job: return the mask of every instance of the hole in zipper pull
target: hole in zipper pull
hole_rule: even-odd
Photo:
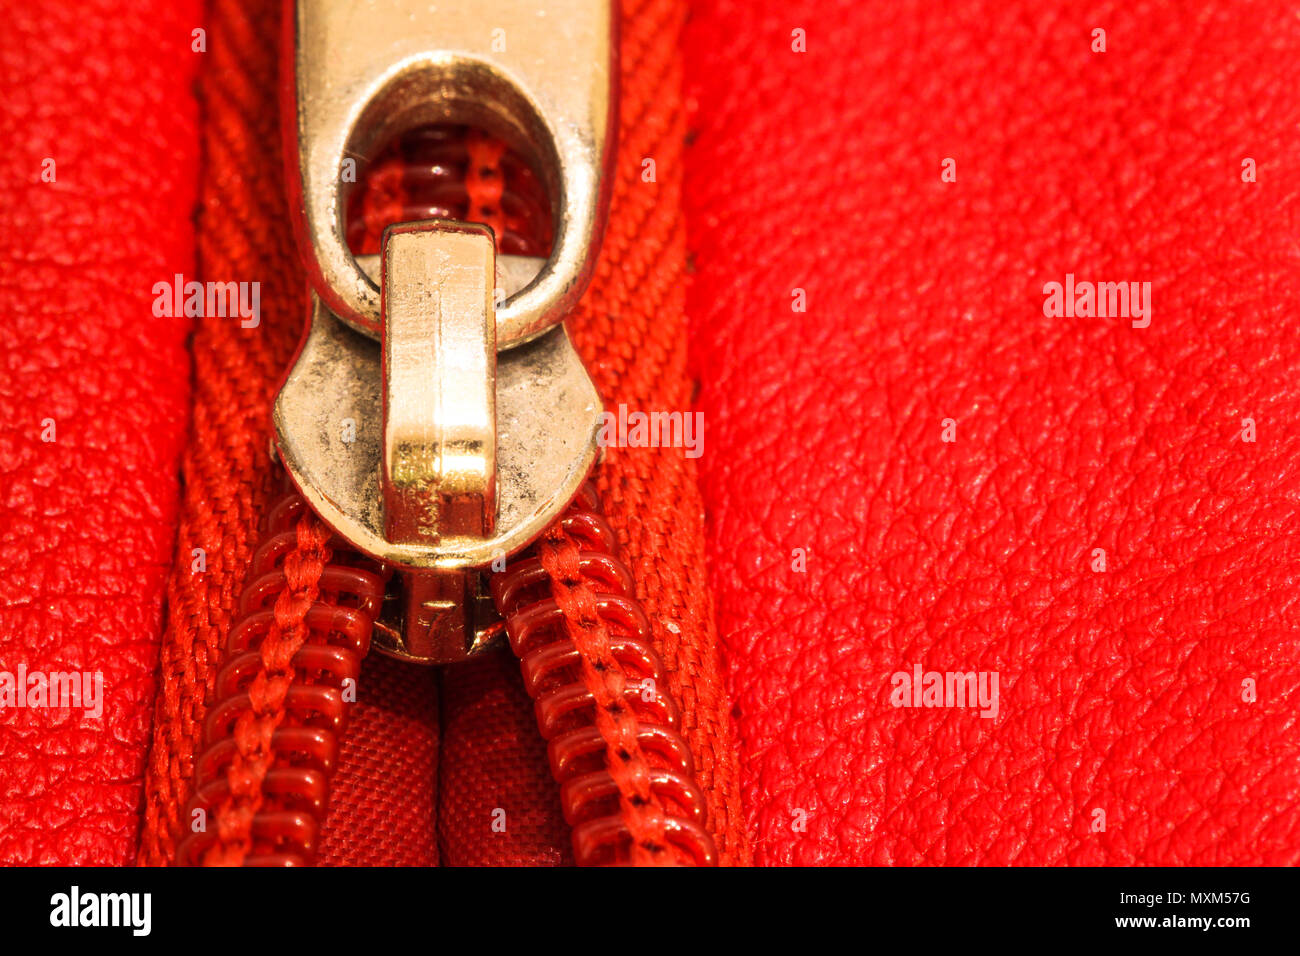
[[[357,184],[348,193],[345,227],[350,251],[355,255],[379,254],[383,229],[394,224],[437,218],[482,223],[493,229],[498,254],[548,258],[553,240],[552,212],[545,188],[531,164],[502,140],[478,129],[461,125],[441,124],[414,129],[396,138],[357,169]]]

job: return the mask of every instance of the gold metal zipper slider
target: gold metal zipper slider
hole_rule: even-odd
[[[464,658],[493,634],[478,571],[526,547],[563,512],[595,461],[602,403],[561,322],[591,275],[603,223],[612,120],[613,14],[609,2],[556,2],[542,5],[508,2],[429,5],[391,1],[358,6],[303,0],[294,9],[296,86],[291,176],[298,183],[298,233],[315,291],[309,329],[275,403],[276,448],[294,483],[323,520],[358,549],[401,571],[402,588],[376,633],[376,647],[404,659],[438,664]],[[338,174],[346,151],[365,154],[406,129],[434,121],[478,125],[537,158],[559,225],[550,260],[495,255],[492,232],[484,226],[435,220],[389,227],[380,257],[353,258],[342,241],[343,180]],[[508,23],[503,50],[491,48],[495,23]]]

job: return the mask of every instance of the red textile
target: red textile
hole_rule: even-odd
[[[291,356],[306,314],[306,288],[290,230],[278,150],[280,76],[276,65],[280,5],[266,0],[213,0],[208,11],[212,53],[199,78],[199,95],[204,108],[204,161],[198,241],[203,277],[257,276],[262,284],[262,322],[252,331],[218,318],[198,322],[193,347],[197,372],[193,435],[182,460],[186,480],[179,534],[182,555],[195,543],[220,553],[202,576],[174,568],[169,587],[169,616],[161,654],[163,691],[158,695],[140,862],[170,864],[188,822],[180,818],[193,786],[193,766],[210,693],[255,540],[257,523],[270,500],[273,476],[267,449],[272,391]],[[613,182],[610,221],[593,282],[569,326],[606,400],[644,409],[684,409],[689,403],[682,282],[687,262],[679,209],[682,130],[678,37],[685,12],[683,0],[625,0],[621,106],[622,138]],[[702,511],[692,463],[678,450],[610,449],[599,476],[624,556],[634,571],[674,697],[683,705],[682,730],[693,751],[720,857],[725,862],[747,862],[749,855],[739,797],[737,758],[703,570]],[[499,858],[503,843],[473,820],[441,840],[441,860]],[[442,790],[452,781],[482,782],[478,775],[459,776],[457,734],[480,735],[488,725],[464,725],[448,712],[441,721],[445,763],[438,771]],[[560,824],[541,820],[520,851],[530,859],[559,858],[564,852],[544,843]],[[557,804],[544,794],[507,810],[517,819],[553,813]],[[653,186],[642,181],[641,159],[660,155],[665,167]],[[467,806],[487,805],[508,787],[463,795]],[[477,750],[511,751],[512,739],[488,740]],[[336,819],[358,820],[354,805],[330,811]],[[459,837],[466,834],[491,845],[468,848]],[[387,761],[395,766],[415,762],[398,751]],[[515,749],[521,760],[540,756],[527,747]],[[527,705],[507,691],[502,704]],[[352,759],[384,760],[353,749]],[[406,747],[404,740],[386,740],[384,749]],[[454,700],[458,686],[450,679],[447,698]],[[526,768],[511,786],[535,772]],[[366,799],[356,787],[348,799]],[[504,733],[518,725],[504,719]]]

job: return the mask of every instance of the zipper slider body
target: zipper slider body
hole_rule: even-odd
[[[287,471],[304,498],[338,536],[401,574],[374,636],[379,650],[408,660],[446,664],[482,648],[499,630],[478,573],[530,545],[565,510],[597,459],[601,401],[562,324],[592,273],[607,202],[605,165],[612,154],[614,19],[610,3],[574,0],[538,6],[509,0],[428,5],[397,0],[360,5],[303,0],[290,8],[295,103],[288,151],[295,226],[314,291],[309,329],[275,400],[275,443]],[[441,122],[474,124],[535,158],[551,199],[557,231],[549,260],[496,255],[491,230],[481,226],[438,219],[388,228],[380,257],[352,257],[343,240],[347,161],[415,126]]]

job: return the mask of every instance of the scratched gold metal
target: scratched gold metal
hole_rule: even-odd
[[[352,3],[333,0],[300,0],[289,7],[293,75],[287,169],[294,223],[315,291],[333,313],[355,329],[377,338],[381,324],[381,297],[376,283],[357,266],[346,245],[343,229],[345,160],[370,155],[396,134],[426,123],[462,122],[501,136],[524,155],[535,157],[552,202],[556,230],[552,256],[533,282],[510,297],[496,312],[498,349],[511,348],[538,336],[572,310],[591,275],[605,220],[615,125],[616,81],[616,15],[610,0],[465,0],[432,4],[398,0]]]
[[[425,663],[447,663],[477,652],[499,633],[479,571],[525,548],[561,515],[596,461],[602,403],[562,324],[592,275],[603,230],[615,135],[616,13],[611,0],[462,0],[451,2],[298,0],[287,5],[291,86],[286,149],[294,226],[314,292],[309,328],[274,403],[275,450],[309,505],[335,533],[362,552],[399,571],[374,632],[375,646],[392,656]],[[347,190],[363,158],[409,128],[440,122],[466,123],[498,136],[534,161],[551,199],[556,235],[548,260],[496,255],[488,227],[438,220],[394,225],[385,232],[381,257],[352,257],[343,238]]]

